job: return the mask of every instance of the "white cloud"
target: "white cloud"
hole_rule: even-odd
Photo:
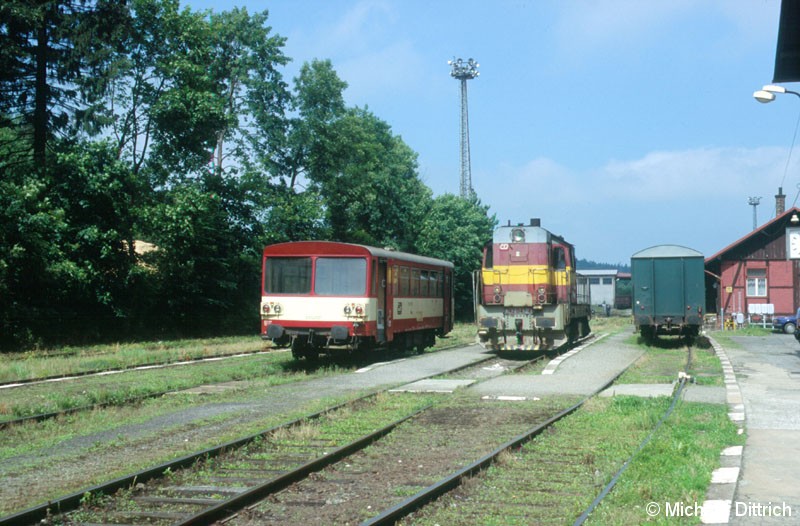
[[[656,202],[739,199],[749,195],[765,195],[776,191],[782,177],[786,161],[787,149],[775,147],[755,148],[704,148],[679,151],[655,151],[637,159],[625,160],[613,160],[598,168],[582,171],[574,170],[551,159],[538,158],[518,167],[504,165],[492,180],[504,180],[508,185],[481,184],[482,175],[478,175],[477,185],[489,193],[484,202],[504,202],[502,193],[513,187],[515,195],[540,195],[544,192],[554,201],[625,203],[623,202]],[[789,168],[789,173],[797,173],[800,168],[795,161]],[[794,182],[790,176],[786,183],[793,186]]]

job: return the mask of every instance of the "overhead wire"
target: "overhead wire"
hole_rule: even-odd
[[[796,140],[797,135],[800,128],[800,113],[798,113],[798,117],[796,123],[794,132],[790,148],[785,166],[783,175],[780,186],[782,188],[784,185],[787,176],[791,158]],[[792,203],[792,207],[794,207],[800,195],[800,184],[798,184],[798,190]]]

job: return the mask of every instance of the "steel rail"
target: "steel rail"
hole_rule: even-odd
[[[224,359],[249,357],[261,354],[273,354],[274,351],[260,351],[243,352],[227,355],[223,354],[211,356],[198,357],[182,360],[176,360],[114,368],[79,371],[74,373],[21,379],[0,383],[0,390],[7,389],[11,389],[33,385],[40,383],[50,383],[80,379],[89,376],[99,376],[117,374],[141,370],[146,370],[194,364],[211,361],[219,361]]]
[[[352,454],[365,448],[391,432],[398,426],[430,408],[431,404],[407,415],[370,434],[366,435],[323,456],[308,462],[285,474],[249,489],[186,519],[175,522],[172,526],[187,526],[199,524],[208,524],[229,516],[246,506],[262,499],[271,494],[281,490],[296,482],[303,480],[311,474]]]
[[[682,391],[685,386],[686,378],[682,378],[679,383],[678,387],[675,391],[672,402],[668,409],[650,433],[629,458],[625,462],[600,493],[589,506],[576,520],[572,526],[582,526],[590,515],[614,487],[623,473],[626,471],[630,464],[639,453],[651,440],[667,418],[670,416],[673,411]]]
[[[361,526],[393,525],[399,520],[459,486],[463,480],[491,466],[500,454],[510,449],[518,447],[536,437],[553,424],[571,414],[581,407],[589,400],[612,385],[630,366],[629,365],[601,387],[577,403],[502,445],[480,459],[452,474],[372,518],[362,522]]]
[[[296,426],[308,420],[315,420],[326,414],[360,401],[376,396],[381,391],[377,391],[296,419],[289,422],[277,425],[263,431],[190,454],[168,462],[97,485],[90,487],[18,512],[4,517],[0,517],[0,526],[8,526],[38,522],[54,514],[63,513],[78,508],[87,493],[93,494],[97,493],[110,494],[120,489],[127,488],[137,483],[141,483],[154,479],[163,477],[166,472],[191,466],[198,460],[215,457],[230,449],[236,449],[248,444],[259,438],[281,429]]]
[[[322,410],[270,428],[266,430],[196,452],[165,463],[114,479],[40,504],[0,518],[0,526],[13,526],[38,522],[55,514],[64,513],[78,508],[87,493],[98,493],[109,494],[137,483],[162,478],[165,472],[188,467],[201,459],[215,457],[227,450],[239,448],[259,438],[283,428],[289,428],[309,420],[314,420],[326,414],[360,401],[374,397],[387,390],[408,383],[403,382],[399,384],[386,387]],[[472,367],[495,358],[493,355],[483,358],[441,373],[432,374],[419,379],[428,379],[442,374],[455,372]]]

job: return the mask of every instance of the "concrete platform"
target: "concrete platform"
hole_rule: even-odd
[[[466,387],[474,383],[476,380],[462,379],[425,379],[414,382],[389,390],[389,392],[411,392],[434,393],[451,393],[459,388]]]
[[[587,345],[579,352],[562,361],[552,374],[526,374],[508,375],[482,382],[471,389],[475,394],[484,397],[497,398],[501,396],[522,397],[529,399],[561,395],[589,395],[601,389],[643,354],[644,350],[640,347],[624,343],[629,336],[628,332],[621,332]]]
[[[733,389],[729,396],[735,414],[746,420],[746,441],[743,453],[742,467],[731,508],[730,525],[777,525],[800,524],[800,410],[800,382],[797,377],[800,367],[800,348],[792,335],[772,334],[758,337],[733,337],[737,345],[726,349],[740,390]]]
[[[625,396],[654,397],[665,396],[669,397],[673,395],[674,388],[674,384],[619,384],[610,387],[600,393],[600,397]]]

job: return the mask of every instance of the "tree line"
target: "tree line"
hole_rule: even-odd
[[[327,59],[303,63],[296,78],[287,82],[280,71],[290,60],[283,51],[286,41],[268,25],[268,12],[248,13],[244,8],[220,12],[183,10],[177,0],[8,0],[0,5],[0,349],[13,350],[31,346],[141,338],[257,332],[261,249],[268,244],[292,240],[323,239],[384,246],[450,260],[456,264],[457,313],[472,314],[470,272],[479,266],[482,245],[490,238],[495,221],[481,201],[447,194],[435,197],[419,177],[417,155],[386,123],[366,108],[348,106],[342,95],[347,86]]]

